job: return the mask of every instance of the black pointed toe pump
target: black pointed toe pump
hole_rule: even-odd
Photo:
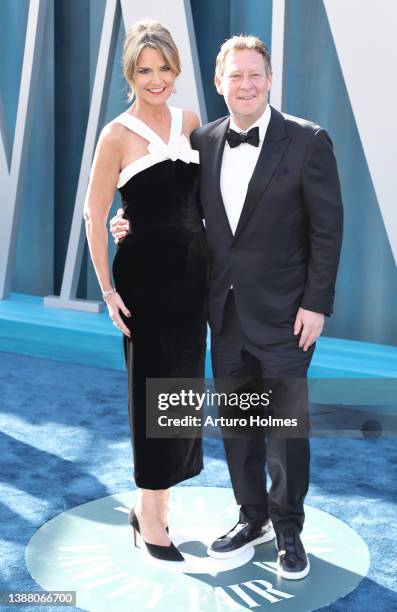
[[[184,557],[171,541],[170,546],[163,546],[149,543],[144,540],[141,534],[140,529],[139,522],[133,507],[129,514],[129,521],[133,528],[134,540],[134,544],[137,548],[137,533],[140,534],[148,552],[154,558],[167,561],[173,561],[177,562],[184,561]],[[168,526],[167,531],[168,533]]]

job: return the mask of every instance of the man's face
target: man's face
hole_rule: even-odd
[[[225,58],[223,74],[215,76],[215,83],[218,93],[223,96],[230,113],[240,127],[244,129],[256,121],[265,110],[271,85],[272,78],[266,74],[264,57],[258,51],[251,49],[234,50],[228,52]]]

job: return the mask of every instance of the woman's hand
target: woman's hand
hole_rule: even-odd
[[[131,337],[131,333],[123,321],[120,315],[120,309],[126,317],[131,317],[131,314],[125,305],[122,299],[119,294],[116,292],[106,298],[106,302],[108,309],[109,315],[114,325],[123,332],[126,336]]]
[[[128,219],[124,219],[122,216],[124,211],[120,208],[119,208],[116,215],[110,221],[110,231],[114,239],[115,244],[117,244],[123,240],[128,233],[130,229],[130,225]]]

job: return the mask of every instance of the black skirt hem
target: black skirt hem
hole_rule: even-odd
[[[174,478],[160,484],[158,481],[152,482],[148,482],[146,479],[144,483],[142,479],[135,479],[135,483],[138,489],[139,488],[154,490],[158,490],[167,489],[179,483],[194,477],[200,474],[204,467],[203,463],[199,469],[194,470],[186,474]]]

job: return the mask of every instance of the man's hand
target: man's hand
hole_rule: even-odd
[[[119,208],[116,214],[110,221],[110,231],[114,239],[115,244],[117,244],[125,238],[129,231],[130,227],[129,220],[122,218],[123,213],[123,209]]]
[[[318,338],[322,332],[324,324],[324,314],[307,310],[300,307],[298,311],[294,325],[294,335],[301,333],[299,342],[299,346],[306,352],[310,347]]]

